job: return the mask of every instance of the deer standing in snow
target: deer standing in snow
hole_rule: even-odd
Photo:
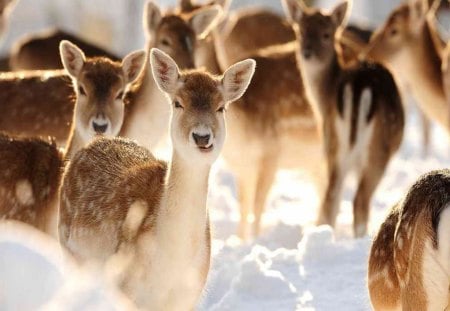
[[[375,33],[371,40],[370,46],[367,52],[368,57],[390,67],[397,79],[402,81],[410,87],[412,93],[417,100],[417,104],[421,110],[430,120],[434,120],[448,132],[450,128],[448,108],[446,102],[441,71],[443,47],[436,28],[433,21],[435,12],[429,8],[428,1],[424,0],[412,0],[407,3],[401,5],[393,11],[385,23]]]
[[[411,187],[403,200],[393,207],[374,239],[369,258],[368,283],[371,302],[374,310],[433,311],[449,310],[450,304],[450,170],[445,170],[431,172],[423,176]]]
[[[148,150],[130,141],[122,139],[99,139],[80,151],[70,163],[66,169],[61,190],[59,229],[60,242],[81,262],[93,260],[103,262],[121,250],[132,254],[130,264],[124,268],[120,282],[121,289],[139,306],[151,310],[190,310],[194,308],[203,288],[209,268],[210,248],[209,218],[206,203],[210,167],[219,155],[225,139],[225,107],[231,102],[239,98],[245,91],[253,75],[255,63],[250,59],[231,66],[220,78],[200,71],[179,72],[177,65],[168,55],[157,49],[153,49],[150,56],[155,81],[170,99],[172,110],[170,131],[173,147],[172,159],[168,168],[166,163],[156,160]]]
[[[348,2],[341,3],[329,14],[313,8],[307,8],[303,2],[295,0],[284,0],[283,3],[288,16],[294,22],[298,40],[297,59],[305,86],[306,92],[321,126],[328,171],[328,184],[321,208],[318,223],[334,226],[339,208],[342,189],[345,178],[352,170],[356,172],[358,182],[356,194],[353,204],[354,224],[354,235],[359,238],[367,233],[370,200],[383,174],[390,159],[399,147],[402,139],[404,123],[404,115],[400,96],[395,81],[388,70],[377,64],[364,62],[351,69],[345,69],[339,63],[335,45],[335,41],[345,23],[349,8]]]
[[[37,136],[54,136],[58,143],[64,143],[70,131],[70,127],[74,106],[73,102],[66,100],[75,95],[67,77],[64,71],[36,71],[1,74],[0,79],[0,130],[17,135],[32,137]],[[144,28],[147,34],[147,54],[152,47],[161,48],[174,58],[181,68],[192,68],[194,64],[194,56],[196,49],[196,38],[201,37],[208,33],[215,20],[220,14],[220,8],[214,7],[195,11],[190,14],[162,14],[158,6],[152,2],[148,2],[144,15]],[[143,141],[149,147],[154,146],[162,135],[167,129],[169,111],[158,105],[158,101],[164,101],[164,96],[159,90],[152,79],[150,65],[146,61],[146,68],[133,84],[125,98],[126,104],[124,121],[120,135]]]
[[[57,197],[61,176],[65,160],[70,160],[77,151],[98,136],[114,136],[118,134],[123,120],[124,110],[124,93],[129,85],[137,78],[145,62],[145,51],[131,53],[125,57],[121,64],[112,61],[106,58],[96,58],[86,59],[83,52],[76,46],[66,40],[60,44],[61,58],[66,71],[72,78],[76,96],[72,126],[64,156],[59,150],[54,141],[49,141],[37,138],[16,138],[0,134],[0,219],[14,219],[30,224],[47,233],[56,237]]]

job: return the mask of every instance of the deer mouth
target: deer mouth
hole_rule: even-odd
[[[211,144],[208,146],[198,146],[198,148],[201,152],[206,153],[212,151],[214,146],[215,145]]]

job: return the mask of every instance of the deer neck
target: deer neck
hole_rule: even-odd
[[[208,214],[206,206],[210,165],[201,165],[189,163],[174,149],[170,168],[168,174],[157,223],[156,233],[160,242],[164,245],[170,245],[169,251],[171,256],[177,254],[181,256],[194,255],[198,250],[206,241],[206,233],[208,222]]]
[[[86,143],[82,138],[80,134],[76,129],[76,120],[74,120],[73,119],[71,128],[65,149],[64,158],[64,160],[68,160],[72,159],[75,154],[82,148],[86,145]]]
[[[168,127],[170,112],[169,106],[166,102],[167,100],[165,96],[158,88],[153,78],[151,66],[149,59],[149,52],[154,45],[151,40],[147,46],[147,54],[145,68],[138,79],[138,85],[135,90],[126,113],[123,126],[119,136],[127,137],[136,140],[145,147],[152,149],[156,147],[163,139],[167,137]]]
[[[336,82],[341,73],[342,69],[339,64],[336,50],[327,64],[321,65],[323,64],[305,62],[300,54],[300,50],[297,48],[297,60],[302,77],[302,80],[304,84],[306,94],[312,106],[315,116],[321,125],[330,114],[329,111],[333,106],[331,103],[336,92]]]

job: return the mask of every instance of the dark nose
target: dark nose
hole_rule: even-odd
[[[312,51],[310,47],[307,47],[303,49],[303,56],[306,60],[307,59],[311,58],[312,54]]]
[[[95,132],[99,134],[102,134],[106,132],[108,125],[107,123],[103,124],[99,124],[94,121],[91,123],[93,123],[93,127]]]
[[[198,147],[207,147],[209,143],[211,134],[203,135],[199,135],[195,133],[193,133],[193,138],[195,142]]]

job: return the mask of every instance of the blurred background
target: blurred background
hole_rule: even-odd
[[[9,29],[4,36],[0,51],[0,57],[6,56],[13,43],[19,38],[28,33],[40,31],[54,27],[75,34],[84,39],[107,49],[121,57],[131,50],[142,48],[144,44],[144,35],[141,20],[145,0],[38,0],[19,0],[11,17]],[[354,0],[351,21],[360,24],[373,27],[383,22],[391,10],[401,2],[400,0]],[[282,9],[279,0],[233,0],[231,9],[241,8],[255,5],[273,8],[281,13]],[[315,5],[325,8],[330,8],[340,1],[336,0],[313,0]],[[177,0],[155,0],[164,9],[174,5]],[[206,0],[198,0],[199,4]]]

